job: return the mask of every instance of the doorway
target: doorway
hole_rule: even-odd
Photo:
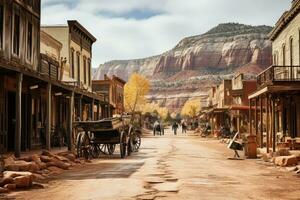
[[[8,92],[7,97],[8,102],[7,100],[8,122],[8,134],[7,139],[8,137],[7,146],[7,150],[10,151],[14,151],[15,143],[15,134],[16,116],[16,96],[15,92]]]

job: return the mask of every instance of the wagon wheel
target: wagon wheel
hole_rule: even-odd
[[[126,136],[124,131],[122,131],[120,135],[120,154],[121,158],[125,158],[126,154]]]
[[[85,132],[81,133],[81,135],[79,145],[77,149],[78,152],[79,150],[79,153],[80,157],[84,157],[85,159],[89,159],[93,157],[92,155],[92,151],[89,138],[87,134]]]
[[[113,154],[115,150],[116,145],[114,144],[100,144],[99,146],[100,152],[101,152],[106,155],[113,155]]]
[[[78,133],[76,140],[76,141],[77,157],[82,157],[83,155],[83,138],[85,133],[83,132],[79,132],[81,133]]]
[[[99,158],[101,153],[100,145],[98,144],[93,143],[91,146],[91,154],[93,158]]]
[[[130,138],[127,145],[127,155],[130,156],[133,151],[132,147],[133,149],[132,140],[131,138]]]
[[[137,133],[136,132],[133,136],[132,143],[133,147],[133,151],[137,152],[139,149],[141,145],[141,138],[139,134]]]

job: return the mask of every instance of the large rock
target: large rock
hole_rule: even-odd
[[[49,167],[53,166],[66,170],[67,170],[72,166],[70,164],[62,162],[63,161],[56,160],[58,161],[50,162],[46,163],[47,167]]]
[[[26,172],[12,171],[5,171],[4,174],[4,178],[14,178],[20,176],[31,176],[34,175],[30,172]]]
[[[10,191],[8,189],[0,187],[0,193],[8,193]]]
[[[13,178],[9,177],[5,177],[1,179],[0,182],[0,187],[2,187],[7,184],[13,183]]]
[[[6,189],[11,191],[16,189],[17,188],[16,184],[7,184],[3,187]]]
[[[283,156],[275,157],[274,163],[279,166],[285,167],[290,166],[294,166],[298,164],[298,160],[296,156],[292,155],[293,156]]]
[[[39,166],[34,162],[28,162],[21,160],[17,160],[12,163],[10,161],[9,163],[5,163],[5,167],[4,165],[5,170],[12,171],[26,171],[35,172],[40,170]]]
[[[33,181],[31,176],[19,176],[15,178],[14,179],[14,184],[16,184],[16,187],[19,188],[27,188],[32,186],[32,183]]]

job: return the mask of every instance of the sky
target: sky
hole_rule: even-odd
[[[66,20],[77,20],[98,39],[93,48],[93,67],[95,68],[107,61],[114,60],[123,60],[141,58],[160,54],[171,49],[183,38],[204,33],[220,23],[235,22],[252,25],[267,25],[274,26],[277,21],[284,11],[289,9],[291,5],[291,0],[42,0],[42,24],[49,25],[66,24]]]

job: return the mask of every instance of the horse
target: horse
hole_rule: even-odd
[[[160,133],[156,135],[160,135],[160,136],[164,134],[164,132],[163,128],[161,124],[155,124],[153,128],[153,135],[155,136],[157,132]]]

